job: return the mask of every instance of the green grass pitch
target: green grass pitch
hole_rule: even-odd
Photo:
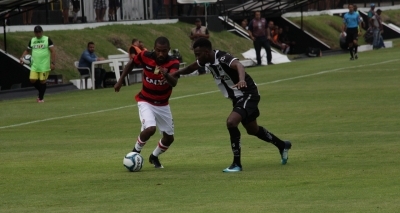
[[[155,169],[146,161],[161,135],[157,133],[141,151],[145,161],[142,171],[135,173],[128,172],[122,165],[122,159],[132,148],[140,130],[140,124],[136,104],[133,97],[141,88],[140,83],[123,88],[119,94],[110,89],[67,92],[45,96],[45,103],[38,104],[35,97],[0,102],[0,213],[25,212],[56,213],[77,212],[230,212],[398,212],[400,207],[399,163],[400,143],[400,66],[399,47],[381,50],[359,53],[359,59],[351,62],[348,54],[297,61],[291,63],[246,69],[258,84],[261,95],[259,123],[281,138],[291,140],[293,145],[287,165],[281,166],[278,150],[274,146],[247,135],[241,126],[243,173],[225,174],[221,170],[231,164],[232,158],[228,133],[225,126],[226,119],[231,110],[231,103],[222,97],[210,75],[180,78],[170,102],[175,124],[175,143],[160,158],[165,168],[160,170]]]

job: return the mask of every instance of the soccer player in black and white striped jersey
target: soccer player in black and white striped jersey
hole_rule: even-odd
[[[251,76],[246,73],[244,68],[238,59],[226,52],[218,50],[212,50],[212,43],[207,39],[198,39],[193,46],[194,51],[197,61],[171,75],[178,76],[184,74],[189,74],[195,71],[200,67],[207,67],[212,74],[215,81],[218,87],[225,97],[231,99],[233,104],[233,109],[226,121],[227,128],[229,132],[232,150],[234,157],[233,162],[230,166],[223,170],[223,172],[237,172],[242,171],[241,158],[241,145],[240,147],[241,134],[238,128],[239,123],[242,123],[248,134],[256,136],[260,139],[273,144],[277,147],[281,156],[281,163],[286,165],[288,158],[288,152],[292,144],[288,141],[283,141],[267,130],[263,127],[258,125],[256,120],[260,113],[258,108],[258,104],[260,100],[260,96],[256,85]]]

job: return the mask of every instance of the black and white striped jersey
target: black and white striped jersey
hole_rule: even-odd
[[[248,88],[236,89],[238,88],[231,88],[239,82],[239,74],[237,70],[231,68],[230,66],[233,61],[238,59],[229,54],[229,53],[218,50],[213,50],[215,54],[215,59],[213,64],[209,63],[205,64],[200,64],[199,60],[197,62],[200,67],[206,67],[212,74],[218,87],[225,97],[229,98],[233,100],[239,97],[246,95],[259,95],[257,87],[255,83],[251,77],[245,72],[245,80]]]

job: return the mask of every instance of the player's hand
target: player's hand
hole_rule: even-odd
[[[50,67],[52,71],[53,70],[55,69],[55,65],[53,64],[52,63]]]
[[[168,69],[167,68],[159,67],[159,73],[163,75],[164,77],[167,73],[168,75]]]
[[[362,34],[361,30],[360,32],[359,30],[358,35],[361,36]]]
[[[122,82],[118,81],[114,86],[114,88],[115,92],[119,92],[121,87],[122,87]]]
[[[241,88],[246,88],[247,87],[247,83],[246,82],[242,80],[243,81],[240,81],[231,88],[243,89]]]
[[[22,64],[23,66],[24,63],[22,59],[22,56],[20,59],[20,64]]]

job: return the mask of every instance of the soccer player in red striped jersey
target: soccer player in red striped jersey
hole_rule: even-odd
[[[124,79],[134,67],[136,65],[140,65],[143,67],[142,78],[142,89],[135,97],[139,110],[139,114],[142,125],[141,132],[138,137],[135,145],[132,151],[140,153],[143,147],[150,138],[155,134],[157,125],[163,136],[159,141],[158,144],[149,158],[150,163],[156,168],[164,168],[159,160],[158,156],[167,150],[174,140],[174,127],[172,115],[169,105],[169,99],[172,92],[172,88],[177,85],[177,79],[169,75],[179,70],[179,61],[168,55],[170,48],[169,40],[165,37],[159,37],[155,40],[154,47],[154,51],[143,51],[135,56],[125,67],[119,81],[115,84],[114,88],[117,93],[120,90]]]

